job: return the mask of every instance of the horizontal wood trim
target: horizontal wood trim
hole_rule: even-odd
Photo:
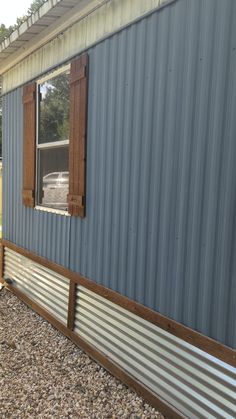
[[[30,189],[23,189],[22,192],[23,196],[27,198],[34,198],[34,190]]]
[[[158,410],[171,419],[182,419],[186,417],[171,405],[155,394],[145,386],[140,383],[124,370],[95,348],[64,325],[48,312],[20,291],[8,284],[7,288],[28,306],[49,322],[58,330],[70,339],[93,359],[97,362],[112,374],[130,387],[134,389],[137,393]]]
[[[29,207],[34,207],[35,199],[34,194],[35,196],[35,191],[33,190],[22,190],[22,196],[24,205],[28,206]]]
[[[69,212],[71,215],[78,216],[82,218],[84,218],[85,214],[85,196],[75,195],[68,194],[67,199],[68,204]]]
[[[70,79],[70,85],[86,77],[86,65],[84,65],[84,66],[80,68],[79,72],[76,74],[71,76]]]
[[[51,261],[26,250],[6,240],[3,240],[3,245],[24,256],[64,276],[70,280],[109,300],[131,312],[165,330],[179,338],[197,347],[202,350],[235,367],[236,367],[236,352],[235,350],[220,343],[161,314],[114,291],[98,284],[91,280],[81,276],[81,275]]]
[[[79,206],[81,206],[82,207],[84,203],[84,197],[79,195],[74,195],[68,194],[68,204]]]
[[[22,103],[25,104],[32,102],[36,101],[35,100],[36,95],[35,92],[31,92],[33,93],[29,93],[23,96],[22,99]]]
[[[4,247],[2,243],[2,239],[0,239],[0,281],[1,281],[1,278],[3,282],[5,281],[3,281],[2,277],[3,279],[4,267],[4,260],[3,255],[4,251]]]

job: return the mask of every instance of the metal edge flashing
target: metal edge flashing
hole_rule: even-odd
[[[86,9],[79,9],[79,14],[72,10],[68,16],[68,20],[67,24],[63,23],[60,27],[57,22],[51,33],[48,27],[46,36],[42,38],[42,34],[38,35],[39,40],[36,44],[37,37],[28,42],[27,45],[22,47],[21,55],[18,50],[13,54],[7,65],[0,65],[0,72],[3,76],[2,91],[3,95],[31,80],[42,75],[55,68],[66,63],[74,57],[124,29],[155,12],[178,1],[176,0],[149,0],[146,3],[141,0],[135,4],[135,8],[126,4],[120,0],[120,4],[113,4],[112,0],[95,1],[93,6],[90,0]],[[69,37],[72,30],[72,37],[80,41],[68,48],[68,45],[62,47],[62,37],[65,33]],[[57,45],[60,49],[60,55],[57,50]],[[118,16],[115,23],[115,14]],[[104,14],[104,22],[101,21]],[[0,52],[0,62],[1,60],[1,50]],[[75,27],[75,35],[73,32]]]
[[[3,249],[6,247],[27,258],[65,277],[68,281],[72,281],[94,292],[99,296],[103,297],[112,302],[138,316],[154,325],[158,326],[162,329],[209,354],[230,365],[236,368],[236,350],[226,346],[218,342],[163,315],[151,309],[101,285],[70,270],[47,259],[16,245],[10,241],[2,239],[2,245]],[[1,269],[4,270],[4,266]],[[2,264],[4,265],[4,260]]]

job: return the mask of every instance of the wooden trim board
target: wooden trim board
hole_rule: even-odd
[[[67,327],[71,330],[75,329],[74,328],[75,313],[76,297],[77,285],[75,282],[71,281],[70,280],[69,293],[68,314],[67,325]]]
[[[142,397],[154,407],[170,419],[181,419],[186,418],[177,409],[159,397],[129,374],[114,362],[95,348],[64,325],[47,311],[40,306],[20,291],[8,284],[7,288],[28,306],[53,325],[58,330],[70,339],[83,350],[92,358],[112,374],[133,389]]]
[[[44,266],[64,276],[74,283],[81,285],[93,292],[105,298],[118,305],[174,335],[206,352],[231,365],[236,368],[236,352],[235,350],[220,343],[167,317],[136,302],[118,293],[96,283],[62,266],[48,260],[16,245],[6,240],[2,240],[2,245]]]
[[[0,282],[5,282],[1,279],[3,278],[4,266],[4,260],[3,255],[4,251],[4,247],[2,243],[2,239],[0,239]]]

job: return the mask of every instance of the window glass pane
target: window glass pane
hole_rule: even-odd
[[[67,195],[69,191],[69,174],[68,169],[69,165],[68,158],[68,146],[61,147],[57,147],[46,149],[38,149],[38,204],[52,208],[67,210]]]
[[[39,102],[39,118],[38,122],[39,126],[38,135],[38,142],[39,144],[64,140],[69,140],[69,75],[67,71],[39,85],[39,96],[38,94]]]

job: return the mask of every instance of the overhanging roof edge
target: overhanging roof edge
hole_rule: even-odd
[[[0,75],[4,74],[4,73],[35,50],[49,41],[74,23],[79,19],[84,17],[89,13],[111,0],[49,0],[42,5],[38,11],[31,16],[16,30],[0,44]],[[47,18],[48,24],[44,23]],[[35,32],[31,31],[35,28]]]

